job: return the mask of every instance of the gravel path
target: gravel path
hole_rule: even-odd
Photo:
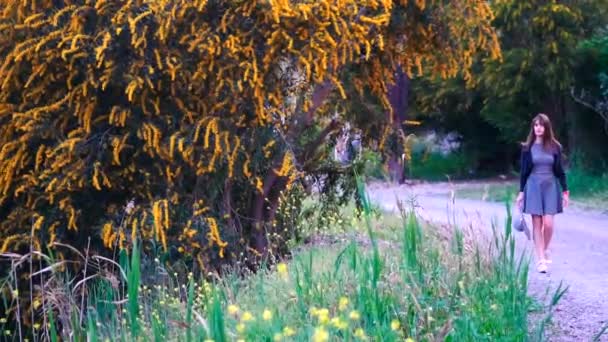
[[[562,282],[570,288],[557,305],[553,317],[553,326],[548,329],[548,341],[592,341],[594,336],[608,323],[608,215],[597,212],[584,211],[571,206],[565,212],[555,217],[555,233],[549,250],[553,261],[548,274],[538,274],[532,264],[529,279],[530,294],[541,301],[548,301],[547,289],[553,290]],[[476,227],[488,227],[488,233],[494,219],[503,228],[506,215],[505,205],[498,203],[460,199],[450,200],[451,185],[446,183],[432,185],[394,186],[379,184],[371,184],[367,189],[372,201],[387,210],[396,210],[396,198],[405,201],[414,201],[418,206],[419,215],[424,219],[440,223],[455,222],[459,225],[467,225],[472,224]],[[532,243],[525,238],[524,234],[516,233],[516,244],[519,251],[532,251]],[[608,341],[607,331],[598,341]],[[530,217],[526,217],[529,227],[531,227]]]

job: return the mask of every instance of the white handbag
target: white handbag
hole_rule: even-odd
[[[526,236],[529,241],[531,237],[530,235],[530,231],[525,220],[523,212],[520,206],[516,205],[517,209],[513,216],[512,225],[514,230],[525,233]]]

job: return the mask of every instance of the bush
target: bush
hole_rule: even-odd
[[[425,151],[422,153],[413,153],[410,161],[408,165],[408,169],[409,177],[413,179],[420,179],[432,181],[437,181],[467,177],[471,165],[470,159],[467,155],[459,151],[450,153],[446,155],[438,152],[431,152]]]
[[[573,168],[569,169],[567,174],[569,190],[577,197],[582,197],[586,195],[595,195],[604,194],[604,196],[608,197],[608,173],[601,175],[594,174],[574,166]]]
[[[357,163],[361,164],[362,171],[359,171],[363,177],[368,180],[387,180],[387,173],[381,156],[379,153],[366,149],[362,154],[361,159]]]
[[[278,201],[303,174],[324,173],[322,147],[342,121],[363,123],[359,111],[339,111],[351,88],[376,98],[386,111],[391,105],[387,92],[397,65],[409,66],[404,72],[423,67],[431,73],[445,77],[469,72],[471,57],[485,50],[498,59],[499,51],[488,4],[470,1],[463,7],[482,14],[464,22],[462,5],[428,3],[417,9],[407,5],[378,6],[377,1],[343,1],[329,8],[325,2],[187,1],[50,1],[0,0],[0,218],[1,251],[24,252],[33,249],[41,251],[59,241],[69,241],[81,249],[91,240],[91,247],[109,254],[141,238],[143,251],[194,260],[201,269],[233,261],[245,250],[257,256],[266,257],[270,249],[268,234],[281,235],[283,228],[274,226]],[[436,31],[447,32],[447,39],[427,44],[429,36],[416,33],[432,24]],[[376,133],[398,131],[389,115],[373,122]],[[409,36],[407,54],[398,43],[404,36]],[[412,11],[424,13],[424,19],[410,20]]]

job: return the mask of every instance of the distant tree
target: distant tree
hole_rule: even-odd
[[[587,55],[592,60],[585,59],[584,63],[591,63],[596,66],[595,77],[595,82],[589,82],[592,86],[578,85],[572,87],[571,92],[572,97],[576,102],[593,111],[600,117],[604,124],[604,129],[608,134],[608,30],[581,44],[581,53]]]
[[[509,142],[519,141],[526,133],[528,120],[540,111],[551,116],[562,136],[566,133],[564,128],[572,111],[568,109],[569,91],[575,80],[574,69],[578,43],[592,35],[606,17],[606,4],[605,0],[585,1],[514,1],[496,1],[493,5],[496,16],[494,23],[499,33],[503,56],[501,61],[490,61],[484,62],[479,84],[484,94],[484,105],[481,112],[484,118],[500,129],[502,136]]]
[[[413,114],[436,128],[458,132],[462,135],[465,149],[486,169],[492,165],[502,169],[512,164],[516,158],[517,144],[526,133],[528,121],[538,112],[546,112],[554,119],[561,138],[565,144],[573,143],[575,136],[585,133],[574,127],[583,108],[571,99],[571,89],[574,85],[577,96],[584,90],[586,99],[594,103],[597,98],[599,86],[588,89],[589,81],[586,75],[590,73],[597,79],[597,73],[591,68],[588,60],[581,62],[579,44],[590,38],[608,22],[608,7],[605,0],[582,1],[518,1],[507,0],[490,2],[496,16],[493,22],[499,36],[503,58],[494,60],[479,58],[472,64],[471,73],[476,76],[469,82],[463,77],[444,80],[431,74],[412,83]],[[591,100],[588,95],[594,96]]]

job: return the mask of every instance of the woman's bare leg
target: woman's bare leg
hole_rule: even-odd
[[[543,230],[542,228],[543,234],[543,238],[544,246],[543,251],[545,255],[551,241],[553,233],[554,222],[554,218],[553,215],[544,215],[542,220]]]
[[[539,215],[532,215],[533,235],[537,260],[540,261],[545,259],[545,246],[543,230],[543,217]]]

